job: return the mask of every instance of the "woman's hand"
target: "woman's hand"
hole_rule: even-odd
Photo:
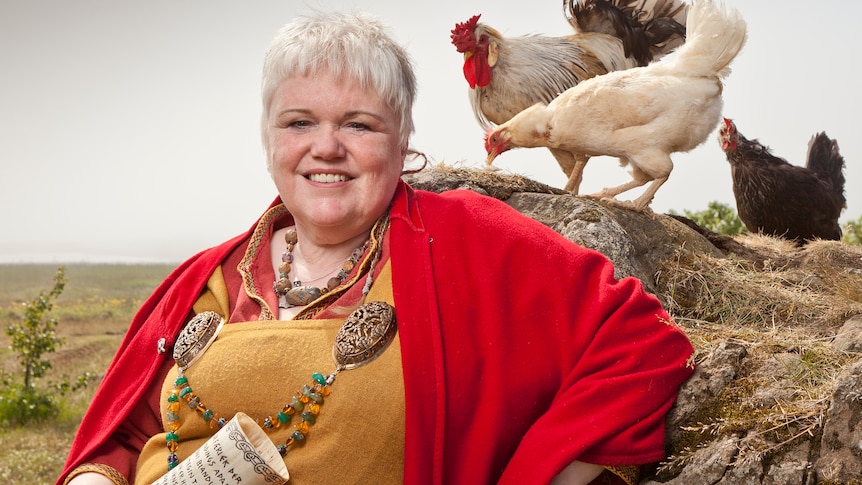
[[[564,469],[552,480],[551,485],[587,485],[600,475],[604,468],[599,465],[591,464],[578,461],[574,461]]]

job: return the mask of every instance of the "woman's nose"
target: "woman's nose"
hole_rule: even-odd
[[[342,158],[345,153],[344,147],[339,138],[338,128],[333,126],[326,125],[322,125],[316,131],[316,135],[312,144],[311,153],[314,157],[327,160]]]

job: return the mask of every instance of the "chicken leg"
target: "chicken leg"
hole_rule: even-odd
[[[564,190],[578,196],[580,184],[583,178],[583,171],[588,160],[589,156],[580,153],[576,153],[565,150],[554,148],[548,148],[557,161],[564,173],[568,178]]]
[[[657,191],[668,179],[672,166],[672,162],[668,156],[663,155],[653,159],[655,168],[653,175],[649,174],[637,167],[645,164],[638,164],[632,163],[632,180],[615,187],[603,189],[599,192],[586,197],[599,200],[615,206],[643,212],[647,210]],[[643,194],[632,201],[619,201],[616,196],[631,189],[643,186],[649,182],[651,182]],[[623,165],[629,165],[629,159],[620,159]]]

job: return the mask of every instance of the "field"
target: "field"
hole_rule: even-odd
[[[75,378],[85,372],[100,376],[111,360],[135,311],[165,276],[173,269],[173,265],[135,265],[65,264],[66,287],[56,302],[51,316],[59,320],[58,333],[65,338],[65,344],[49,358],[54,366],[40,384]],[[60,472],[77,426],[97,387],[94,381],[88,387],[66,395],[63,399],[60,415],[56,421],[32,424],[22,428],[4,425],[0,433],[0,484],[53,484]],[[0,322],[4,331],[0,335],[0,366],[13,376],[21,372],[15,356],[9,348],[10,340],[5,331],[9,324],[22,317],[24,303],[51,289],[57,265],[0,265]]]

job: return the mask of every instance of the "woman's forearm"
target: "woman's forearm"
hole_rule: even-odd
[[[604,468],[602,466],[578,461],[573,462],[564,469],[552,480],[551,485],[587,485],[600,475]]]

